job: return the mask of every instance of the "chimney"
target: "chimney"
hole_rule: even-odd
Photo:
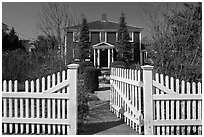
[[[106,16],[106,14],[102,14],[102,21],[105,21],[103,22],[107,21]]]

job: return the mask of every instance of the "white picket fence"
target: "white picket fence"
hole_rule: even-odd
[[[192,83],[176,80],[172,77],[164,76],[161,74],[156,74],[153,78],[152,66],[142,66],[142,72],[140,75],[140,71],[130,69],[112,68],[111,71],[111,101],[110,99],[111,110],[118,116],[122,117],[119,112],[125,106],[124,112],[125,122],[131,127],[137,130],[139,133],[144,132],[145,135],[182,135],[195,134],[202,135],[202,92],[201,83]],[[143,76],[140,78],[141,74]],[[134,125],[136,125],[137,129]]]
[[[202,133],[202,106],[201,108],[202,102],[202,96],[201,83],[194,83],[196,82],[191,83],[183,81],[179,81],[178,79],[174,80],[174,78],[166,76],[165,77],[161,74],[156,73],[155,78],[155,80],[153,80],[153,87],[155,87],[153,90],[153,101],[154,119],[153,117],[154,134],[159,135],[187,135],[196,134],[201,135]]]
[[[136,130],[140,133],[141,133],[142,129],[142,121],[143,117],[142,112],[142,95],[141,88],[142,84],[140,78],[140,71],[135,70],[131,70],[119,68],[112,68],[111,71],[111,81],[110,104],[110,110],[114,113],[119,117],[122,118],[124,117],[124,122],[125,122],[132,128]]]
[[[34,81],[25,81],[25,91],[18,91],[18,81],[3,81],[2,104],[2,134],[64,134],[77,134],[77,76],[78,64],[68,64],[68,70],[60,72],[56,74],[50,75]]]

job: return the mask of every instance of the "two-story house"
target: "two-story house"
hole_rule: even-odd
[[[88,24],[90,35],[89,33],[91,47],[93,48],[93,54],[92,61],[94,62],[94,66],[101,68],[109,68],[111,63],[115,61],[116,60],[117,52],[115,48],[117,44],[117,38],[119,26],[119,22],[115,22],[107,20],[106,15],[102,13],[102,19],[97,21],[89,22]],[[132,49],[133,54],[132,58],[133,62],[138,63],[142,63],[141,57],[142,57],[140,50],[141,48],[141,31],[144,29],[142,28],[130,25],[127,25],[129,33],[131,40],[129,41],[131,44],[133,48]],[[72,57],[75,58],[75,48],[79,41],[79,33],[80,25],[70,26],[67,30],[66,44],[64,45],[70,46],[69,48],[73,49],[71,52],[69,49],[67,54],[72,54]]]

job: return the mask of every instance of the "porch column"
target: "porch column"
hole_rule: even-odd
[[[111,58],[112,61],[110,62],[114,62],[114,60],[113,49],[111,49],[111,53],[112,57],[111,55],[112,59]]]
[[[96,52],[94,48],[94,66],[96,66]]]
[[[110,49],[108,49],[108,67],[109,69],[111,60],[109,59],[111,59],[110,56]]]
[[[98,69],[100,65],[100,49],[97,49],[98,55],[97,57]]]

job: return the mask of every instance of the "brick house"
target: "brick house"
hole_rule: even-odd
[[[89,35],[90,39],[89,41],[92,48],[92,53],[90,59],[94,62],[94,66],[98,67],[99,68],[108,68],[110,67],[110,63],[114,62],[116,60],[117,52],[114,47],[117,45],[117,37],[119,25],[119,22],[115,22],[107,20],[106,15],[102,13],[102,19],[97,21],[89,22],[88,25],[90,34]],[[136,48],[132,48],[133,56],[132,55],[132,60],[133,62],[142,64],[142,55],[140,51],[141,47],[141,31],[144,29],[142,28],[130,25],[127,25],[129,33],[131,39],[129,42]],[[67,29],[67,34],[65,38],[65,45],[67,45],[67,54],[71,54],[73,59],[77,59],[77,48],[76,48],[79,41],[79,33],[80,25],[76,25],[68,28]],[[68,49],[73,49],[71,50]]]

